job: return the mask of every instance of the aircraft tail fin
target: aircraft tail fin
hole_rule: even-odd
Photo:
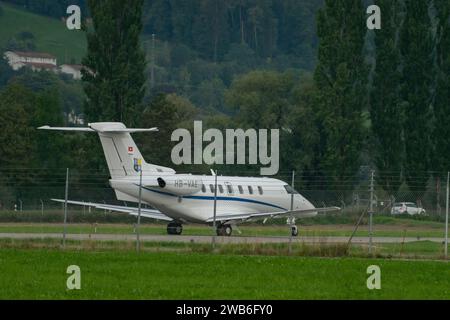
[[[113,122],[104,122],[100,123],[90,123],[87,128],[72,127],[54,127],[44,126],[37,129],[44,130],[66,131],[79,132],[97,132],[99,136],[110,173],[112,178],[119,178],[129,176],[134,176],[138,175],[138,165],[141,164],[143,174],[162,172],[171,173],[176,173],[173,169],[147,163],[143,158],[139,150],[131,136],[131,133],[140,132],[154,132],[159,130],[157,128],[143,129],[126,128],[123,123]]]

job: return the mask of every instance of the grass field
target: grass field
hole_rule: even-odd
[[[63,21],[31,13],[14,6],[0,2],[0,5],[3,9],[3,14],[0,18],[0,47],[4,47],[8,40],[19,33],[25,31],[31,32],[35,36],[36,50],[50,53],[58,57],[58,64],[70,63],[72,57],[79,64],[86,51],[86,41],[84,33],[80,31],[69,31]]]
[[[373,253],[369,255],[367,245],[355,244],[348,246],[344,243],[324,243],[319,241],[314,243],[305,243],[301,242],[293,243],[290,251],[288,243],[244,243],[234,244],[218,243],[213,251],[210,243],[206,243],[157,241],[141,241],[142,251],[155,252],[204,253],[213,252],[219,254],[246,255],[292,256],[315,257],[331,257],[382,258],[421,259],[435,260],[444,258],[444,246],[439,243],[428,241],[420,241],[405,243],[386,243],[373,245]],[[135,240],[123,241],[75,240],[66,240],[66,248],[71,250],[86,251],[100,251],[104,250],[121,251],[133,251],[136,247]],[[37,239],[15,239],[5,238],[0,240],[0,249],[60,249],[62,245],[62,239],[47,238]]]
[[[337,259],[266,256],[254,256],[201,253],[147,252],[138,255],[132,252],[120,251],[81,251],[2,249],[0,255],[0,299],[450,299],[450,269],[448,263],[427,261],[406,261],[342,258]],[[78,265],[81,269],[81,291],[67,291],[66,286],[67,275],[66,270],[69,265]],[[366,270],[369,265],[378,265],[381,269],[381,290],[368,290],[366,286],[367,275]]]
[[[385,225],[375,225],[374,230],[374,236],[383,237],[444,237],[444,228],[436,228],[425,225],[404,226],[404,225]],[[95,233],[104,234],[128,234],[133,233],[134,229],[132,224],[68,224],[68,233],[79,234],[91,234]],[[0,233],[61,233],[63,229],[63,224],[33,223],[0,223]],[[312,225],[310,226],[300,226],[300,236],[351,236],[354,226],[350,225]],[[239,226],[240,235],[237,229],[234,231],[234,235],[249,236],[288,236],[289,232],[288,227],[284,225],[251,225],[248,224]],[[196,225],[185,225],[183,232],[184,235],[210,235],[213,233],[211,227]],[[141,234],[152,234],[159,235],[166,234],[166,229],[165,225],[157,224],[143,224],[141,227]],[[368,232],[366,226],[361,226],[356,233],[356,236],[367,236]]]

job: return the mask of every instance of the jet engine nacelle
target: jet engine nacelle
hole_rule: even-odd
[[[194,194],[200,191],[202,187],[202,179],[196,179],[189,175],[175,175],[168,177],[167,176],[158,178],[157,181],[160,189],[179,196],[185,196]]]

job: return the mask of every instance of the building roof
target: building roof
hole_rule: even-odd
[[[56,59],[56,57],[48,53],[38,52],[32,52],[14,51],[10,51],[12,52],[19,56],[25,57],[38,58],[52,59]]]

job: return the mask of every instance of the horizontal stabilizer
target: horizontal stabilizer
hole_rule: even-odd
[[[44,126],[37,128],[40,130],[66,131],[81,132],[89,132],[112,133],[126,133],[149,132],[155,132],[159,131],[158,128],[150,128],[146,129],[136,128],[121,128],[109,127],[105,126],[104,128],[100,128],[95,130],[89,127],[57,127]]]

